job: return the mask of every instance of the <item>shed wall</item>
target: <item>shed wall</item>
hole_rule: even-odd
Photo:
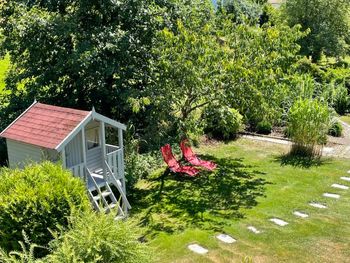
[[[32,162],[39,162],[43,160],[44,151],[41,147],[19,142],[13,140],[7,139],[6,142],[7,142],[7,146],[9,165],[10,168],[14,168],[16,167],[23,168],[27,163]]]
[[[82,133],[80,132],[66,145],[65,149],[66,159],[66,163],[67,167],[70,167],[83,163],[82,141]]]

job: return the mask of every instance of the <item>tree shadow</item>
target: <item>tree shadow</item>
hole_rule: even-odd
[[[204,229],[221,229],[224,224],[228,224],[229,220],[245,217],[242,209],[252,208],[258,204],[256,197],[264,196],[264,187],[267,183],[265,179],[261,178],[262,173],[253,169],[253,167],[245,165],[242,159],[230,159],[226,158],[218,159],[211,156],[206,156],[202,159],[212,160],[218,164],[218,168],[212,172],[202,171],[198,177],[192,178],[182,176],[171,173],[165,173],[156,180],[149,179],[144,182],[145,187],[135,188],[132,213],[140,218],[140,224],[147,227],[149,235],[158,231],[172,232],[182,230],[187,227],[192,226]]]
[[[311,157],[313,156],[301,156],[290,153],[275,157],[275,161],[279,162],[282,166],[290,165],[295,167],[304,168],[308,168],[320,166],[326,164],[326,161],[319,156]]]

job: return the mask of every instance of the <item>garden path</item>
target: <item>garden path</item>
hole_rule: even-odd
[[[343,127],[343,133],[342,137],[336,137],[328,136],[328,141],[327,146],[323,147],[322,152],[324,156],[344,158],[350,158],[350,125],[346,123],[339,119],[338,120]],[[243,135],[243,137],[248,139],[268,142],[286,145],[292,145],[292,142],[288,139],[280,137],[270,136],[263,136],[256,134],[252,135]]]

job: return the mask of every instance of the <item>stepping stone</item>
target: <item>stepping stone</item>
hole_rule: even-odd
[[[276,218],[272,218],[268,220],[280,226],[285,226],[289,224],[289,223],[283,220]]]
[[[189,249],[194,252],[198,254],[202,254],[203,255],[209,252],[208,251],[208,250],[197,244],[190,244],[192,245],[188,245],[188,249]]]
[[[303,218],[308,218],[309,216],[309,215],[302,212],[296,211],[295,211],[292,213],[296,216]]]
[[[341,177],[342,180],[350,182],[350,177]]]
[[[262,232],[253,226],[248,226],[247,229],[256,234],[260,234]]]
[[[325,209],[328,207],[324,205],[323,204],[311,202],[310,204],[309,202],[309,205],[316,208]]]
[[[338,184],[332,184],[331,186],[334,188],[336,188],[344,190],[348,190],[349,188],[349,187],[344,185]]]
[[[324,193],[323,196],[326,197],[337,199],[341,198],[340,197],[340,195],[338,194],[328,193]]]
[[[220,234],[216,236],[216,238],[225,243],[231,244],[235,242],[236,242],[236,240],[230,236],[226,234]]]

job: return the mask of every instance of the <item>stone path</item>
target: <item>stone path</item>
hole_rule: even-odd
[[[323,196],[326,197],[330,198],[339,199],[340,197],[340,195],[338,194],[328,193],[324,193]]]
[[[289,223],[281,219],[277,218],[272,218],[268,220],[280,226],[285,226],[289,224]]]
[[[339,179],[343,179],[342,180],[350,182],[350,177],[342,177]]]
[[[190,244],[192,245],[188,245],[188,249],[189,249],[194,252],[198,254],[202,254],[203,255],[207,253],[208,253],[208,249],[205,248],[197,244]]]
[[[309,202],[309,205],[316,208],[325,209],[328,207],[324,205],[323,204],[311,202],[310,204]]]
[[[230,236],[226,234],[220,234],[216,236],[216,238],[225,243],[231,244],[235,242],[236,242],[236,240]]]
[[[296,216],[303,218],[307,218],[310,216],[307,214],[302,212],[296,211],[295,211],[292,213]]]
[[[262,232],[256,228],[257,227],[252,226],[248,226],[247,229],[256,234],[260,234]]]
[[[198,254],[204,255],[208,253],[208,249],[205,248],[198,244],[188,244],[188,249]],[[215,237],[220,241],[227,244],[232,244],[238,241],[227,234],[219,234]],[[283,227],[288,225],[289,223],[279,218],[270,218],[269,221],[279,226]],[[301,218],[309,218],[309,214],[297,210],[293,212],[293,216],[294,215]],[[324,209],[329,208],[325,205],[317,202],[310,202],[309,205],[315,208]],[[348,190],[349,186],[341,184],[333,183],[331,187],[343,190]],[[326,193],[322,193],[324,197],[339,199],[341,195],[333,193]],[[255,234],[259,234],[262,232],[255,227],[250,225],[251,226],[247,226],[247,229]],[[341,176],[340,179],[347,182],[350,182],[350,177]],[[350,174],[350,170],[346,172]]]
[[[336,184],[332,184],[331,187],[344,190],[348,190],[349,188],[349,187],[344,185],[338,184],[334,183]]]

